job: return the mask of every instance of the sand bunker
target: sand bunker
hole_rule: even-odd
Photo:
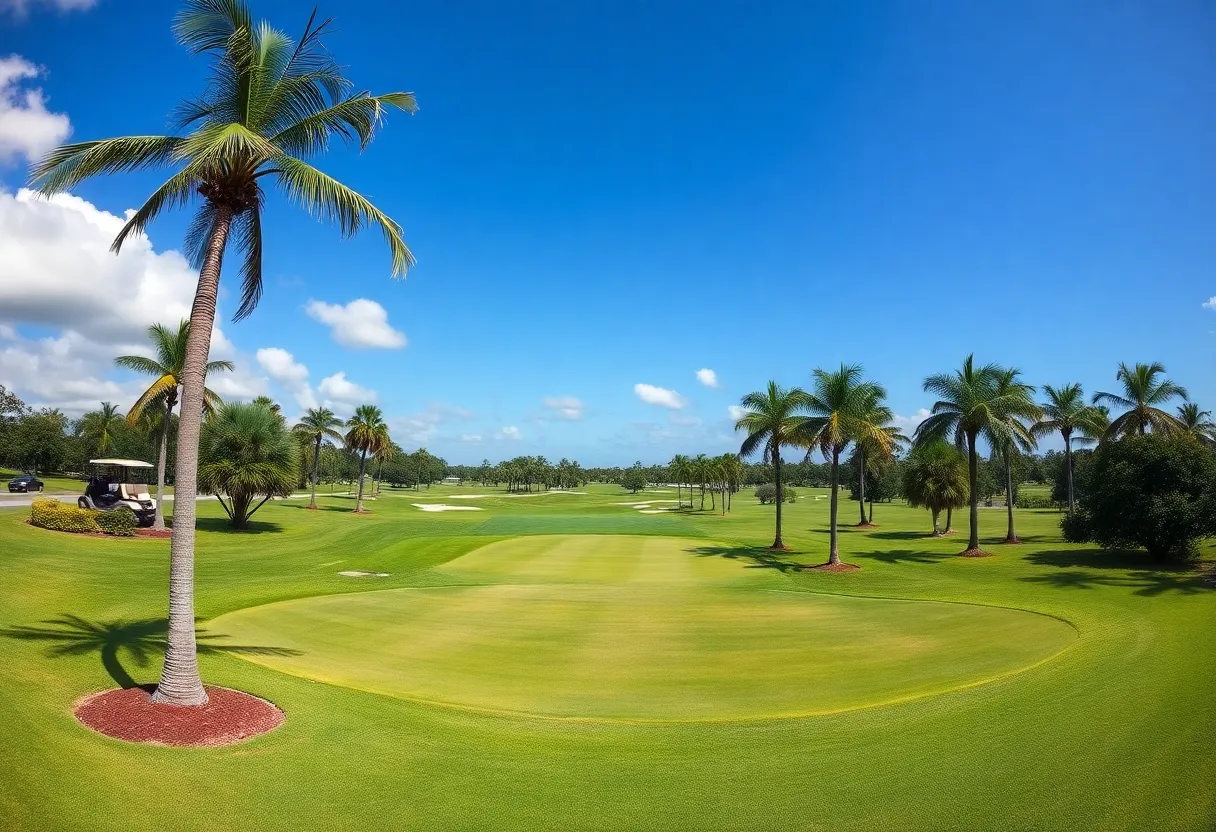
[[[451,506],[443,504],[416,504],[410,504],[418,508],[423,511],[430,512],[455,511],[480,511],[485,509],[473,506]]]
[[[640,509],[638,513],[645,514],[654,514],[667,513],[676,509],[670,508],[662,508],[660,509]]]
[[[349,577],[388,577],[390,573],[376,572],[360,570],[347,570],[338,572],[339,575]]]
[[[494,496],[496,496],[491,494],[462,494],[458,495],[450,495],[449,499],[479,499]]]

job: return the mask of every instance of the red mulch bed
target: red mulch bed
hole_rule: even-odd
[[[861,567],[856,565],[841,562],[843,563],[833,564],[827,563],[820,565],[809,567],[804,567],[802,571],[818,571],[825,572],[842,573],[859,571]]]
[[[205,686],[209,699],[207,704],[200,706],[179,706],[153,703],[150,696],[155,687],[108,690],[89,696],[78,703],[74,710],[75,717],[86,726],[100,733],[125,741],[187,747],[214,747],[238,742],[274,729],[284,721],[284,713],[270,702],[242,692],[221,687]]]
[[[138,528],[134,531],[137,536],[141,536],[155,538],[172,538],[172,530],[170,529],[158,530],[150,528]]]
[[[990,557],[991,553],[979,548],[965,550],[959,554],[963,557],[977,558]]]

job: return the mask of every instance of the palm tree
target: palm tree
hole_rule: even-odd
[[[400,448],[390,441],[385,443],[374,453],[373,457],[377,463],[377,470],[374,481],[373,495],[378,499],[381,489],[381,479],[384,463],[392,460],[399,454],[403,452]]]
[[[179,389],[183,384],[191,322],[183,319],[175,330],[158,324],[149,327],[148,332],[156,358],[136,355],[120,356],[114,360],[118,366],[155,377],[155,381],[145,390],[131,407],[127,416],[128,425],[136,426],[145,412],[156,412],[155,422],[159,422],[156,510],[153,529],[165,530],[163,505],[169,432],[172,426],[172,416],[179,399]],[[203,412],[212,412],[221,402],[220,397],[204,386],[202,408]],[[204,365],[204,375],[235,369],[231,361],[210,361]],[[180,504],[175,496],[175,528],[181,528]]]
[[[1133,368],[1122,362],[1115,376],[1122,386],[1122,394],[1099,392],[1092,397],[1094,404],[1104,403],[1125,409],[1124,413],[1110,422],[1102,439],[1115,439],[1131,435],[1143,435],[1150,430],[1168,435],[1182,432],[1183,428],[1177,418],[1159,408],[1175,397],[1188,401],[1187,389],[1163,377],[1166,371],[1162,364],[1155,362],[1151,364],[1138,363]]]
[[[347,432],[345,436],[345,442],[350,449],[359,452],[360,460],[358,492],[355,513],[363,513],[364,478],[366,471],[366,462],[369,455],[379,453],[382,448],[389,443],[388,430],[380,409],[373,405],[362,405],[357,407],[352,417],[346,421]]]
[[[80,425],[81,435],[95,443],[96,452],[100,457],[112,446],[115,432],[123,419],[116,405],[109,402],[101,402],[101,409],[87,413],[82,417]]]
[[[765,463],[773,464],[776,489],[775,537],[771,549],[785,549],[782,537],[782,518],[781,449],[782,445],[799,444],[806,422],[809,403],[807,393],[799,388],[785,389],[774,381],[770,381],[766,390],[749,393],[740,400],[744,411],[735,424],[735,431],[745,431],[747,435],[740,448],[739,456],[745,459],[761,449]]]
[[[318,480],[318,468],[321,446],[328,439],[337,442],[343,442],[343,435],[336,430],[344,424],[333,412],[326,408],[310,408],[292,430],[301,436],[305,436],[313,447],[313,455],[311,469],[311,497],[308,509],[317,509],[316,494]]]
[[[1189,402],[1178,407],[1178,414],[1177,419],[1181,425],[1183,434],[1192,437],[1207,445],[1216,445],[1216,422],[1211,421],[1211,412],[1199,408],[1198,404]]]
[[[889,408],[882,404],[887,392],[878,384],[863,380],[861,364],[843,365],[833,373],[818,368],[813,371],[813,388],[807,398],[807,409],[811,415],[801,435],[808,448],[818,448],[830,463],[830,544],[829,565],[839,565],[838,530],[839,463],[841,454],[852,441],[861,440],[872,443],[876,448],[889,449],[893,441],[885,426],[894,417]]]
[[[190,337],[183,371],[174,534],[171,547],[169,636],[163,673],[153,699],[166,704],[197,705],[208,701],[198,671],[194,629],[193,568],[198,446],[204,396],[204,378],[224,252],[231,237],[241,259],[241,299],[235,318],[243,318],[254,310],[263,292],[261,214],[265,183],[276,182],[288,198],[315,216],[335,222],[348,237],[368,225],[379,226],[392,255],[392,273],[402,275],[413,262],[399,225],[361,196],[304,161],[326,150],[333,136],[367,147],[390,106],[412,113],[416,108],[414,96],[401,92],[378,96],[355,92],[321,42],[329,21],[316,24],[314,12],[298,42],[266,24],[255,25],[244,0],[189,0],[173,24],[177,40],[194,54],[212,55],[211,77],[201,96],[185,103],[176,114],[186,136],[136,136],[69,144],[53,150],[33,168],[33,186],[46,195],[62,192],[98,175],[166,166],[177,169],[128,220],[112,244],[115,250],[160,214],[198,200],[198,210],[187,232],[186,251],[201,272],[192,309]]]
[[[938,374],[927,377],[923,385],[924,390],[940,396],[931,409],[931,415],[917,427],[913,442],[917,446],[927,442],[951,438],[959,448],[967,451],[969,472],[970,533],[968,547],[962,554],[968,556],[982,556],[987,554],[978,545],[978,457],[977,442],[981,433],[999,440],[1013,430],[1006,420],[1020,418],[1036,418],[1039,410],[1022,387],[1011,388],[1004,396],[999,393],[1002,368],[992,363],[975,368],[973,356],[968,355],[960,371],[950,374]]]
[[[1012,467],[1013,457],[1020,452],[1030,452],[1037,446],[1030,425],[1042,417],[1042,413],[1031,400],[1036,388],[1019,381],[1020,371],[1014,368],[1000,368],[996,374],[996,394],[999,400],[1018,403],[1015,412],[1005,412],[998,408],[984,429],[984,433],[994,453],[1003,464],[1005,479],[1005,490],[1007,517],[1007,536],[1003,542],[1007,544],[1020,544],[1015,531]]]
[[[926,508],[931,512],[933,524],[933,537],[944,535],[938,524],[940,513],[965,504],[968,498],[967,461],[959,450],[945,441],[936,440],[922,443],[910,454],[905,462],[902,474],[902,490],[909,505],[918,508]]]
[[[229,403],[220,407],[201,429],[199,454],[199,485],[202,490],[216,495],[235,529],[245,529],[251,516],[273,496],[289,496],[297,482],[299,461],[299,446],[284,426],[282,418],[267,407],[254,403]],[[262,501],[252,505],[259,495]]]
[[[1040,405],[1044,415],[1031,429],[1036,438],[1059,432],[1064,442],[1067,483],[1067,500],[1070,513],[1075,509],[1072,448],[1074,443],[1084,444],[1101,435],[1105,430],[1104,418],[1100,409],[1086,403],[1081,384],[1073,383],[1058,387],[1044,385],[1043,390],[1048,400]]]
[[[871,439],[855,440],[855,462],[858,468],[859,484],[859,505],[862,511],[862,521],[858,527],[873,527],[874,502],[870,501],[868,516],[865,515],[866,491],[865,485],[867,473],[880,476],[896,462],[896,451],[906,446],[910,440],[897,427],[889,426],[881,428],[890,440],[885,448]]]

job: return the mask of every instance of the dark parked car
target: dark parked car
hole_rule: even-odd
[[[44,487],[44,483],[28,473],[11,479],[8,484],[8,492],[41,492]]]

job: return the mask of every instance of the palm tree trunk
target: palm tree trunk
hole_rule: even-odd
[[[1071,448],[1071,437],[1069,432],[1064,432],[1066,474],[1067,480],[1067,495],[1068,509],[1071,514],[1074,510],[1075,504],[1072,455]]]
[[[318,480],[319,452],[322,441],[322,436],[318,434],[314,447],[314,457],[312,467],[311,497],[309,507],[311,509],[317,509],[316,499],[316,495]]]
[[[932,533],[934,537],[941,536],[941,532],[939,528],[938,518],[939,518],[940,511],[932,511],[933,532]]]
[[[163,415],[163,424],[160,432],[159,453],[157,473],[158,478],[157,483],[156,504],[153,527],[154,530],[164,530],[166,527],[163,508],[167,457],[167,444],[171,423],[172,411],[176,403],[174,396],[171,392],[166,399],[166,409]]]
[[[947,513],[946,528],[942,534],[948,534],[953,531],[952,526],[952,506],[947,506]]]
[[[969,552],[979,550],[978,531],[978,458],[976,448],[976,436],[968,433],[967,437],[969,461],[969,485],[970,489],[969,498],[969,514],[970,530],[968,548]]]
[[[773,447],[773,455],[775,477],[776,499],[775,538],[771,548],[776,549],[785,549],[782,539],[782,508],[783,500],[781,480],[781,461],[779,445],[774,440]]]
[[[198,450],[202,416],[206,367],[214,321],[223,254],[233,218],[232,207],[216,204],[215,220],[193,302],[182,377],[182,394],[176,457],[174,533],[171,542],[168,630],[165,659],[160,681],[152,697],[154,702],[178,705],[201,705],[209,701],[198,671],[194,607],[194,553],[198,468]]]
[[[864,449],[859,445],[857,449],[858,453],[859,471],[859,498],[860,520],[859,525],[864,526],[868,524],[865,507],[865,480],[866,470]]]
[[[830,502],[830,542],[829,565],[836,565],[840,563],[838,547],[838,532],[837,528],[838,508],[838,475],[839,449],[833,448],[830,478],[831,493]]]
[[[1005,453],[1005,482],[1007,510],[1007,536],[1004,542],[1008,544],[1020,543],[1016,535],[1015,528],[1013,496],[1012,471],[1010,455]]]
[[[362,505],[363,499],[365,470],[367,450],[365,449],[361,451],[359,475],[359,480],[355,513],[361,513],[363,509]]]
[[[874,500],[872,498],[869,504],[869,514],[868,518],[867,523],[872,525],[873,523]]]

